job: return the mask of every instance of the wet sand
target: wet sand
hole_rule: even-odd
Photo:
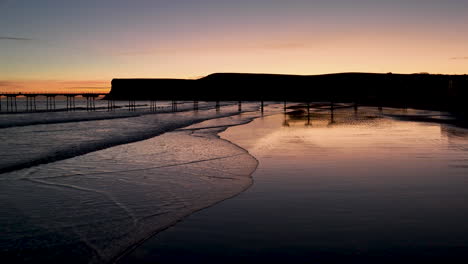
[[[248,124],[229,128],[220,136],[245,149],[259,161],[259,166],[253,175],[254,183],[248,190],[233,198],[191,215],[183,221],[153,237],[122,259],[120,263],[375,263],[466,263],[468,246],[468,225],[465,220],[468,215],[468,130],[443,124],[406,121],[391,118],[386,115],[428,115],[426,111],[362,108],[357,113],[350,109],[339,109],[331,113],[326,110],[314,110],[308,118],[303,115],[276,115],[259,118]]]

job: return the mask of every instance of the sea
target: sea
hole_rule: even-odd
[[[228,127],[249,122],[257,117],[282,111],[280,105],[272,104],[262,112],[259,103],[243,103],[241,112],[236,102],[222,102],[218,110],[213,102],[199,102],[198,109],[194,111],[193,102],[178,102],[177,112],[173,112],[171,102],[157,102],[157,111],[151,111],[149,102],[138,102],[135,111],[129,111],[127,102],[116,102],[117,109],[108,112],[107,101],[96,101],[96,111],[86,111],[86,100],[77,100],[77,110],[66,112],[66,101],[58,99],[54,112],[41,111],[33,113],[20,110],[27,103],[18,99],[18,113],[6,112],[5,103],[0,118],[0,257],[6,263],[110,263],[156,233],[179,221],[190,214],[240,193],[252,184],[251,174],[258,165],[257,160],[245,150],[226,140],[221,140],[217,134]],[[38,101],[37,106],[44,106],[45,102]]]
[[[77,101],[77,111],[66,111],[66,100],[57,100],[56,110],[31,113],[19,109],[14,113],[2,109],[0,117],[0,259],[5,263],[288,263],[422,263],[467,260],[468,226],[465,222],[468,212],[468,129],[457,126],[456,117],[447,112],[371,107],[355,108],[351,105],[314,103],[312,108],[290,104],[285,112],[282,103],[267,102],[262,112],[259,102],[244,102],[240,112],[237,102],[222,102],[218,109],[213,102],[200,102],[196,110],[192,102],[180,101],[175,113],[170,102],[158,102],[155,112],[147,101],[138,102],[135,110],[129,109],[126,101],[116,102],[117,109],[108,112],[106,101],[96,100],[96,111],[86,111],[86,100]],[[26,103],[18,100],[18,109]]]

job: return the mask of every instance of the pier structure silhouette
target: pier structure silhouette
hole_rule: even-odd
[[[66,111],[76,111],[77,107],[76,108],[75,97],[81,97],[86,99],[86,111],[92,111],[96,110],[95,102],[97,98],[107,96],[108,105],[108,109],[111,110],[115,108],[114,100],[112,100],[108,93],[91,93],[87,92],[83,93],[61,93],[45,92],[41,93],[23,92],[0,92],[0,112],[4,111],[9,112],[18,112],[19,108],[18,106],[19,104],[17,98],[23,97],[26,99],[25,104],[25,108],[26,112],[34,112],[38,111],[38,103],[36,98],[40,97],[45,98],[45,111],[57,111],[56,101],[56,97],[66,97]],[[6,99],[6,105],[2,102],[5,97]]]
[[[39,102],[37,102],[36,98],[45,98],[45,108],[39,111],[57,111],[56,97],[65,97],[66,103],[66,108],[61,110],[70,111],[75,111],[78,109],[76,105],[76,98],[81,97],[86,99],[86,106],[83,110],[90,111],[96,111],[96,101],[99,97],[102,100],[107,101],[107,111],[113,111],[117,108],[112,94],[106,93],[47,93],[9,92],[11,93],[0,92],[0,112],[13,113],[21,112],[21,102],[18,102],[17,98],[25,97],[24,108],[25,112],[39,112],[38,108]],[[119,98],[118,101],[129,101],[127,106],[128,111],[136,111],[138,101],[142,101],[144,99],[136,99],[133,96],[126,99]],[[149,111],[156,112],[157,110],[162,108],[162,106],[158,106],[158,100],[150,96]],[[178,107],[182,100],[170,100],[170,111],[174,112],[178,112]],[[219,112],[221,108],[221,100],[217,100],[213,102],[213,108]],[[199,100],[193,100],[193,111],[199,111]],[[238,111],[242,111],[242,101],[238,101]],[[264,101],[259,102],[261,111],[263,112],[264,106]]]

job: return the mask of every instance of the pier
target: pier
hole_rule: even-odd
[[[100,100],[107,101],[107,111],[114,111],[117,107],[112,94],[108,93],[38,93],[10,92],[11,93],[0,92],[0,113],[42,112],[67,111],[85,110],[86,111],[96,111],[96,100]],[[128,101],[127,106],[118,106],[121,108],[128,108],[128,111],[136,111],[137,106],[147,106],[137,104],[138,101],[149,101],[149,111],[155,112],[159,109],[163,108],[163,106],[158,106],[157,100],[153,98],[149,100],[129,98],[131,99],[121,99],[117,101]],[[170,100],[169,111],[177,112],[181,101],[175,100]],[[76,102],[77,97],[85,98],[86,102],[86,106],[77,107]],[[61,97],[64,99],[65,105],[58,110],[56,97]],[[221,101],[216,99],[213,103],[213,108],[219,112],[221,108]],[[199,111],[199,100],[193,100],[193,111]],[[237,101],[238,111],[242,111],[242,101]],[[259,102],[262,113],[265,105],[263,100]],[[22,98],[26,100],[16,100],[19,98]],[[43,100],[36,100],[40,98]],[[101,103],[101,109],[103,108]]]
[[[86,99],[86,111],[96,111],[95,100],[98,98],[103,96],[105,97],[109,95],[108,93],[38,93],[34,93],[12,92],[8,93],[0,92],[0,112],[7,112],[12,113],[21,111],[17,98],[26,98],[25,105],[23,109],[27,112],[37,112],[39,103],[36,99],[40,97],[44,99],[45,110],[41,111],[57,111],[56,97],[66,97],[66,111],[76,111],[77,107],[76,108],[75,97],[81,97]],[[108,102],[108,110],[112,110],[115,106],[114,100],[110,99],[106,99]]]
[[[128,109],[128,111],[136,111],[137,106],[148,106],[147,111],[156,112],[159,110],[177,112],[180,104],[185,100],[180,101],[176,100],[170,100],[170,106],[162,106],[158,105],[158,100],[153,98],[149,100],[139,99],[128,99],[114,100],[112,94],[108,93],[25,93],[21,92],[11,93],[0,92],[0,113],[48,112],[61,111],[75,111],[79,110],[91,112],[90,111],[97,111],[96,100],[100,100],[107,101],[107,107],[101,104],[100,110],[114,111],[117,108]],[[217,112],[221,111],[221,100],[205,101],[206,102],[211,102],[213,107]],[[233,105],[237,105],[238,111],[242,111],[242,105],[244,101],[230,101]],[[86,105],[77,106],[76,101],[77,96],[86,100]],[[265,100],[258,100],[259,111],[264,112],[265,104]],[[62,97],[64,105],[58,110],[56,97]],[[193,111],[199,111],[199,101],[193,99]],[[116,101],[128,101],[128,104],[124,105],[116,106]],[[287,109],[287,100],[277,102],[283,104],[284,113]],[[296,101],[293,103],[302,103],[306,104],[308,112],[311,106],[310,103]],[[355,102],[352,105],[357,112],[359,103]],[[138,101],[149,101],[149,104],[137,104]],[[335,106],[332,100],[329,107],[333,110]],[[24,98],[24,100],[17,101],[18,98]],[[42,100],[37,100],[37,98],[42,98]],[[159,100],[163,102],[168,100]]]

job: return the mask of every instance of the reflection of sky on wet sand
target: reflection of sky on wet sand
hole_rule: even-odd
[[[254,175],[255,185],[244,196],[285,206],[280,209],[285,215],[278,226],[297,226],[297,236],[312,239],[319,233],[324,236],[321,242],[301,241],[303,245],[316,244],[320,247],[341,247],[352,240],[354,244],[351,248],[362,247],[366,250],[408,246],[415,247],[415,255],[421,254],[417,251],[431,248],[442,255],[452,252],[449,248],[468,244],[468,226],[463,220],[468,214],[468,207],[465,202],[468,198],[468,130],[440,124],[403,121],[385,117],[389,115],[439,115],[440,113],[412,110],[361,108],[356,112],[352,108],[335,110],[332,117],[330,111],[311,111],[310,120],[305,115],[279,115],[261,118],[245,126],[231,128],[223,136],[246,149],[260,161],[260,166]],[[323,224],[308,229],[313,222]],[[372,246],[368,241],[378,241]],[[285,220],[291,217],[297,220]]]
[[[395,121],[389,118],[384,118],[379,112],[369,108],[361,111],[356,114],[350,109],[335,110],[332,117],[329,111],[312,112],[308,121],[307,116],[295,115],[282,115],[260,119],[249,125],[252,135],[249,139],[245,139],[249,144],[248,148],[254,156],[270,151],[282,157],[293,156],[297,159],[314,157],[316,159],[330,159],[335,162],[362,161],[369,165],[374,160],[384,159],[388,162],[392,160],[407,160],[408,156],[415,156],[422,157],[428,155],[418,155],[423,153],[442,156],[446,154],[442,147],[447,144],[447,138],[441,131],[441,126],[437,124]],[[230,135],[235,136],[233,131]],[[233,130],[242,128],[231,128]]]
[[[462,259],[467,260],[468,240],[468,204],[468,130],[440,124],[415,122],[389,118],[388,115],[404,115],[437,116],[441,113],[411,110],[360,108],[356,114],[353,108],[334,110],[333,121],[330,125],[330,110],[311,109],[310,124],[304,114],[265,116],[245,125],[230,128],[220,136],[246,149],[259,160],[259,166],[253,176],[254,184],[240,195],[197,213],[151,240],[132,255],[135,259],[166,260],[189,260],[195,263],[213,263],[228,255],[228,263],[343,263],[453,263]]]

